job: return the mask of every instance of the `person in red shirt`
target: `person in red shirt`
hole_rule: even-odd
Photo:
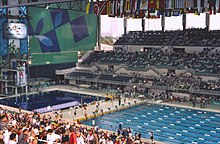
[[[69,126],[71,127],[68,129],[70,129],[69,142],[71,144],[77,144],[77,140],[75,131],[73,126]]]

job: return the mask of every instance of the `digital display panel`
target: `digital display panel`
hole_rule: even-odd
[[[27,28],[25,24],[21,23],[5,23],[4,26],[4,38],[11,39],[23,39],[27,37]]]

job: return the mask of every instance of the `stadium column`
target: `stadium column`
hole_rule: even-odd
[[[145,30],[145,18],[142,18],[142,32],[146,31]]]
[[[9,66],[10,64],[12,67],[12,59],[11,55],[15,55],[14,56],[16,60],[13,62],[17,63],[17,64],[16,68],[20,68],[18,66],[20,63],[21,56],[20,55],[20,40],[18,39],[9,39],[9,44],[13,45],[11,51],[9,46],[8,57]],[[19,14],[19,7],[15,7],[11,8],[8,8],[8,15],[9,15],[8,23],[19,23],[19,19],[11,18],[10,16],[18,16]],[[17,0],[10,0],[10,1],[8,0],[8,4],[10,5],[14,5],[19,4],[19,1]],[[13,94],[17,93],[18,87],[16,87],[14,88],[8,89],[8,90],[7,94],[8,93],[10,89],[12,94],[13,92]],[[10,72],[10,76],[16,77],[16,76],[18,77],[18,72],[14,73]],[[16,84],[16,79],[20,82],[20,79],[18,78],[15,78],[15,82]],[[16,57],[16,50],[18,54],[17,55]],[[13,49],[14,47],[14,51]],[[19,63],[18,61],[19,59]],[[11,85],[13,85],[12,83]]]
[[[98,46],[98,50],[101,50],[101,17],[99,13],[97,16],[97,36]]]
[[[165,15],[163,15],[165,14],[161,15],[161,24],[162,30],[164,33],[165,29]]]
[[[124,17],[124,34],[127,34],[127,19],[128,18]]]
[[[206,30],[209,31],[210,23],[210,14],[208,13],[206,13],[206,20],[205,18],[206,24]]]
[[[184,11],[182,18],[182,22],[183,30],[187,29],[186,28],[186,13]]]

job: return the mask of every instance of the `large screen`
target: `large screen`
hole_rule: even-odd
[[[84,12],[69,11],[67,10],[49,9],[47,10],[44,8],[29,7],[29,14],[32,18],[28,20],[28,31],[30,38],[29,44],[32,60],[32,65],[57,64],[61,63],[74,62],[78,61],[78,51],[87,51],[93,49],[96,43],[97,17],[93,14],[87,14]]]
[[[9,39],[23,39],[27,37],[27,29],[25,24],[21,23],[5,23],[4,26],[4,38]]]

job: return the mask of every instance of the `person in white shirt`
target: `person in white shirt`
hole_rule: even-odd
[[[106,140],[105,140],[104,136],[101,136],[100,141],[99,139],[99,143],[106,144]]]
[[[49,142],[55,142],[61,139],[60,135],[53,133],[53,130],[51,129],[48,130],[47,139],[45,139]]]
[[[77,140],[77,144],[85,144],[84,139],[82,135],[79,131],[76,132]]]
[[[113,141],[108,138],[106,140],[106,144],[113,144]]]
[[[10,135],[10,139],[8,144],[17,144],[16,139],[16,134],[15,133],[11,133]]]

